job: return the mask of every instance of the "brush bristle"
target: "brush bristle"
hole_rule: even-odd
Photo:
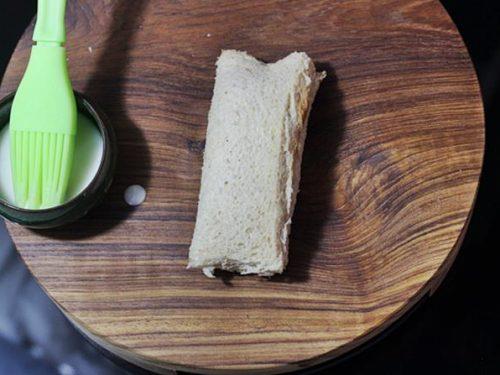
[[[73,160],[74,140],[74,135],[41,132],[19,131],[13,130],[11,134],[11,144],[12,174],[16,201],[19,206],[26,209],[41,209],[61,205],[64,201]]]

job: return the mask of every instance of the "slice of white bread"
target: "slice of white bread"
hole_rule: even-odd
[[[300,177],[300,167],[310,108],[320,83],[326,73],[317,73],[312,60],[304,53],[295,52],[275,63],[265,64],[242,51],[224,50],[218,60],[215,86],[209,117],[196,225],[190,249],[188,268],[203,268],[206,275],[212,277],[214,269],[266,276],[284,272],[288,259],[288,238]]]

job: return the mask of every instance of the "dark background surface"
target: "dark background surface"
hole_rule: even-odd
[[[456,261],[441,287],[430,299],[423,301],[415,311],[385,334],[360,351],[332,364],[315,369],[307,373],[326,374],[333,371],[337,374],[420,374],[424,373],[463,374],[500,374],[500,310],[498,286],[500,251],[498,243],[499,218],[497,214],[499,206],[500,174],[496,169],[499,164],[500,78],[500,0],[442,0],[444,5],[457,25],[465,41],[477,71],[482,90],[486,115],[486,151],[484,168],[476,206],[465,241]],[[0,230],[0,255],[11,251],[10,267],[3,265],[0,257],[0,374],[60,374],[64,375],[85,374],[123,374],[127,372],[112,364],[91,348],[64,320],[62,316],[53,311],[50,315],[57,323],[59,335],[47,335],[47,340],[34,346],[27,334],[17,341],[12,336],[2,339],[2,332],[7,332],[9,322],[1,314],[9,302],[3,291],[8,290],[12,279],[5,276],[15,262],[20,270],[22,265]],[[0,77],[17,42],[34,13],[36,2],[32,0],[12,1],[0,0]],[[54,347],[57,341],[71,343],[74,352],[81,354],[79,361],[71,361],[71,353],[64,351],[50,355],[44,345]],[[38,305],[47,305],[45,301],[27,306],[33,316],[39,316]],[[128,372],[137,373],[136,369],[129,367]]]

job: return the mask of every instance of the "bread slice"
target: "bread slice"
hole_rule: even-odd
[[[275,63],[265,64],[242,51],[224,50],[218,59],[215,87],[209,117],[196,225],[190,249],[188,268],[202,268],[207,276],[213,276],[214,269],[266,276],[284,272],[288,259],[288,238],[300,177],[300,167],[309,111],[320,83],[326,73],[317,73],[312,60],[304,53],[295,52]]]

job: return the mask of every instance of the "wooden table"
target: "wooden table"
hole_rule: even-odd
[[[98,344],[126,360],[157,372],[179,369],[209,373],[282,372],[315,364],[345,353],[385,329],[427,293],[434,291],[454,260],[464,234],[476,194],[484,147],[483,111],[478,84],[466,50],[456,28],[437,0],[336,0],[253,1],[69,0],[67,24],[70,72],[75,88],[97,101],[113,121],[118,137],[120,154],[115,181],[105,201],[81,221],[59,229],[35,232],[13,225],[7,226],[24,260],[42,286],[74,324]],[[321,88],[312,113],[302,169],[303,177],[291,237],[290,264],[285,274],[271,279],[225,275],[212,281],[197,271],[184,269],[195,219],[207,115],[214,81],[214,63],[222,48],[242,49],[266,61],[274,61],[295,50],[306,51],[328,75]],[[29,53],[31,26],[19,43],[0,88],[1,96],[15,89],[24,70]],[[123,200],[124,190],[133,183],[147,188],[147,202],[132,210]]]

